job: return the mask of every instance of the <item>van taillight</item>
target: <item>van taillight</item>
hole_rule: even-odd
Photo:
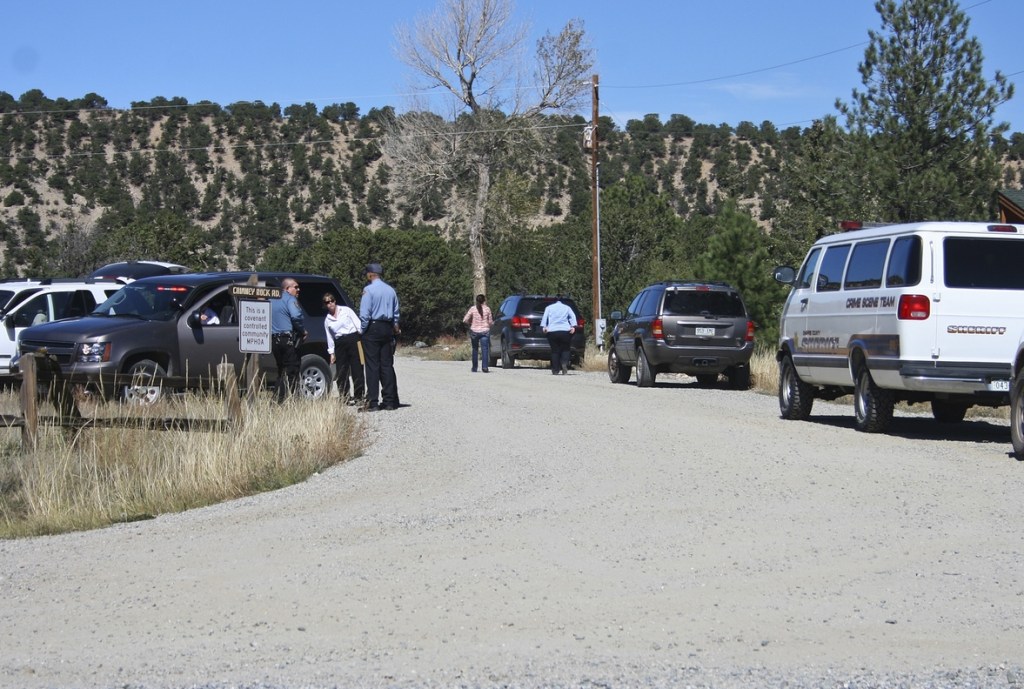
[[[652,336],[657,340],[664,340],[663,325],[663,320],[659,318],[652,321],[651,328]]]
[[[1018,229],[1014,225],[1000,224],[998,225],[989,225],[987,228],[988,231],[994,232],[1017,233]]]
[[[752,320],[748,320],[747,325],[746,334],[744,339],[746,342],[750,342],[754,340],[756,325]]]
[[[930,317],[930,301],[928,297],[924,295],[907,294],[900,297],[898,305],[898,319],[903,320],[924,320]]]
[[[524,330],[529,330],[531,326],[530,319],[517,315],[512,317],[511,322],[511,328],[518,328]]]
[[[583,329],[585,324],[585,320],[581,317],[577,318],[577,328],[581,330]]]

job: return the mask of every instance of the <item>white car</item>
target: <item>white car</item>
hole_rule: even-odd
[[[0,282],[0,301],[7,299],[0,312],[3,327],[0,336],[0,379],[11,377],[10,362],[16,351],[18,337],[25,328],[47,322],[86,315],[122,287],[123,283],[115,280],[75,279],[44,279],[40,280],[11,280]]]
[[[996,407],[1010,404],[1011,362],[1024,325],[1024,225],[947,222],[929,222],[876,227],[826,236],[812,246],[799,271],[785,266],[775,269],[775,279],[792,287],[782,312],[778,352],[780,412],[786,419],[807,419],[815,398],[833,399],[852,392],[857,430],[882,433],[888,428],[896,401],[929,402],[936,421],[961,422],[968,408],[975,405]]]

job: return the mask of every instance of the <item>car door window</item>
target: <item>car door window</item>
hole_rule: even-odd
[[[646,293],[646,289],[636,296],[629,306],[627,310],[627,318],[631,318],[636,316],[639,312],[640,305]]]
[[[83,316],[92,311],[96,305],[96,301],[91,292],[87,290],[72,290],[74,291],[56,292],[51,294],[54,318],[56,320]]]
[[[45,294],[39,294],[25,302],[19,309],[14,318],[14,326],[18,328],[27,327],[44,323],[50,320],[49,295]]]
[[[838,291],[841,287],[844,268],[851,246],[847,245],[832,246],[827,249],[823,258],[818,276],[817,291],[821,292]]]
[[[643,317],[649,317],[657,314],[661,294],[660,290],[652,289],[646,291],[640,306],[639,316]]]
[[[809,254],[801,270],[796,283],[796,288],[809,288],[811,285],[811,281],[821,255],[821,248],[815,248]]]

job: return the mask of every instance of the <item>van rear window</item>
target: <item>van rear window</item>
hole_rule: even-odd
[[[1022,290],[1024,285],[1024,239],[975,238],[971,237],[946,237],[944,241],[944,282],[947,287],[982,289]]]

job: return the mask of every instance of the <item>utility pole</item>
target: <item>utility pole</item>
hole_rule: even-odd
[[[599,220],[600,216],[599,205],[598,128],[599,106],[599,76],[595,73],[592,77],[592,121],[590,126],[589,139],[591,157],[592,183],[592,301],[595,343],[599,349],[603,349],[603,340],[604,322],[601,309],[601,294],[600,235]]]

